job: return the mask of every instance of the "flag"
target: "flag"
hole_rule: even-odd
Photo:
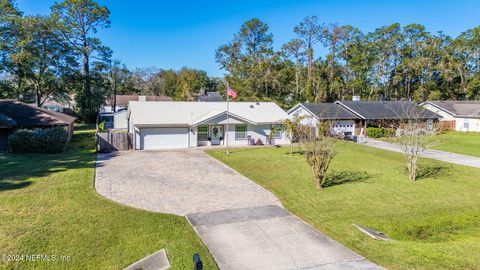
[[[232,89],[229,87],[227,89],[227,96],[229,96],[233,98],[236,98],[237,97],[237,93]]]

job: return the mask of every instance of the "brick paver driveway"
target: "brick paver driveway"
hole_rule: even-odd
[[[241,208],[262,205],[280,205],[278,199],[272,194],[255,183],[214,159],[201,151],[195,150],[186,150],[182,151],[140,151],[118,152],[114,154],[99,154],[97,164],[95,187],[100,194],[112,200],[135,207],[151,211],[184,215],[191,213],[211,211],[234,208]]]
[[[228,270],[269,269],[281,270],[302,269],[382,269],[354,252],[346,248],[304,222],[284,209],[276,198],[270,192],[199,150],[187,150],[183,151],[135,151],[119,153],[114,155],[98,155],[95,186],[99,193],[108,198],[127,205],[152,211],[184,215],[211,252],[220,269]]]

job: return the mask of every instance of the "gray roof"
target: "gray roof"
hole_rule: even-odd
[[[338,104],[332,103],[301,103],[301,105],[320,119],[334,120],[351,119],[359,119],[361,118]]]
[[[336,103],[341,105],[364,119],[371,120],[391,120],[400,119],[411,116],[415,113],[415,118],[426,119],[438,119],[440,116],[432,112],[421,107],[417,103],[410,101],[337,101]]]
[[[476,117],[480,117],[480,101],[430,101],[426,102],[429,103],[436,107],[445,111],[455,116]]]
[[[206,92],[205,95],[202,95],[198,97],[198,101],[205,102],[220,102],[225,101],[223,97],[217,92]]]

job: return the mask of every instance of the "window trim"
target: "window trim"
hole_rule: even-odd
[[[198,126],[197,129],[197,140],[200,141],[208,141],[209,133],[209,129],[208,125],[204,125],[206,126]],[[204,138],[200,138],[200,134],[203,133],[201,134],[206,134],[206,137]],[[202,131],[201,133],[200,128],[205,128],[206,130],[206,132]]]
[[[241,125],[235,125],[235,140],[246,140],[247,138],[247,132],[248,130],[247,125],[243,125],[243,124]],[[239,131],[236,129],[240,127],[244,127],[246,129],[243,131]],[[240,134],[242,133],[244,134],[243,137],[240,137],[239,134]]]

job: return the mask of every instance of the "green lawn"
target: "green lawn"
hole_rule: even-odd
[[[442,134],[438,135],[433,138],[432,148],[434,149],[456,153],[461,154],[475,156],[480,157],[480,133],[472,132],[447,132]]]
[[[166,248],[173,269],[193,269],[192,255],[197,252],[201,255],[206,269],[217,269],[216,264],[185,218],[172,215],[152,213],[123,206],[103,198],[94,191],[94,146],[93,139],[94,131],[84,127],[77,131],[67,151],[61,154],[30,154],[26,155],[0,154],[0,255],[15,254],[21,255],[34,254],[63,256],[70,256],[70,261],[60,262],[8,262],[0,261],[0,268],[17,269],[50,269],[54,268],[75,269],[122,269],[133,262],[162,248]]]
[[[401,154],[381,150],[347,142],[338,142],[338,154],[334,159],[329,170],[330,177],[338,183],[322,190],[315,188],[311,172],[303,157],[297,153],[290,157],[288,147],[277,148],[235,149],[228,156],[221,150],[210,150],[208,153],[273,192],[282,202],[287,209],[335,239],[376,263],[392,269],[480,269],[480,170],[421,158],[420,180],[413,182],[408,179]],[[363,234],[351,225],[353,223],[364,225],[384,232],[396,241],[382,241],[374,240]]]

